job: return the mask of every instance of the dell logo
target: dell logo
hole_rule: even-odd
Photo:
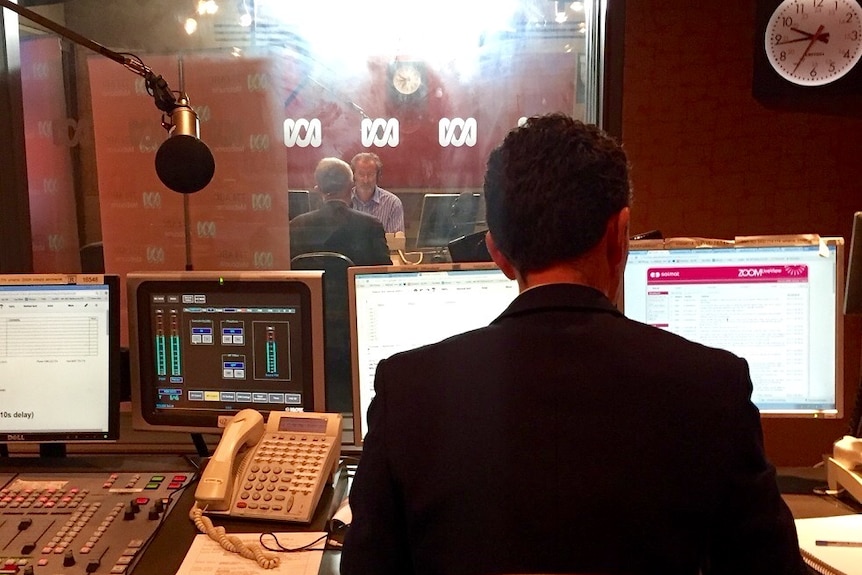
[[[9,441],[24,441],[25,439],[24,435],[22,434],[6,434],[6,440]]]
[[[320,119],[315,118],[310,121],[304,118],[296,119],[289,118],[284,120],[284,142],[286,147],[320,147],[322,140],[322,131]]]
[[[440,118],[438,125],[439,144],[443,147],[453,146],[458,147],[465,145],[469,147],[475,146],[477,138],[477,123],[475,118],[468,118],[465,120],[461,118]]]
[[[395,118],[386,119],[380,118],[373,119],[367,118],[363,118],[361,122],[361,142],[364,147],[369,147],[374,146],[381,147],[385,146],[396,147],[399,143],[399,121]]]

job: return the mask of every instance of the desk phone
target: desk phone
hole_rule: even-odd
[[[326,482],[331,481],[337,468],[341,448],[342,414],[319,413],[271,412],[265,424],[260,413],[247,408],[234,416],[225,428],[221,441],[202,474],[195,496],[199,508],[206,514],[305,523],[310,523]]]

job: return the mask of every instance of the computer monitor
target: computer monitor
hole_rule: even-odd
[[[394,353],[439,341],[450,336],[487,325],[504,311],[518,293],[517,282],[508,279],[493,263],[443,263],[412,266],[388,266],[354,267],[348,269],[348,282],[350,311],[353,394],[354,440],[358,446],[367,432],[366,413],[374,393],[374,376],[378,362]]]
[[[253,408],[266,415],[272,411],[325,411],[322,271],[209,272],[208,271],[132,273],[127,276],[132,387],[133,425],[136,429],[184,431],[191,433],[220,433],[228,417],[245,408]]]
[[[843,238],[790,239],[768,236],[733,242],[705,244],[677,240],[632,242],[625,272],[622,308],[627,317],[677,334],[708,346],[726,349],[746,359],[750,368],[753,385],[752,400],[764,417],[839,418],[843,416]]]
[[[444,248],[452,240],[473,232],[475,228],[481,200],[481,195],[477,193],[457,193],[424,194],[416,243],[416,248]]]
[[[0,443],[34,442],[44,445],[43,454],[63,455],[67,443],[116,441],[119,435],[120,343],[120,311],[119,280],[118,276],[97,274],[59,275],[16,274],[0,276]]]
[[[311,208],[310,194],[308,190],[288,190],[288,215],[291,220],[297,216],[309,212]]]

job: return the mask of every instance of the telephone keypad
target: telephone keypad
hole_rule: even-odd
[[[267,432],[258,445],[243,481],[241,490],[234,506],[235,511],[248,515],[277,518],[289,513],[296,507],[303,514],[302,506],[311,506],[311,500],[321,483],[325,481],[330,453],[334,446],[333,438],[314,435],[288,434],[277,432]]]

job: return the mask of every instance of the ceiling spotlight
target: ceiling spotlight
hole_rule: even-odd
[[[245,13],[240,15],[239,20],[239,25],[243,27],[247,27],[251,26],[252,22],[252,17],[249,13]]]
[[[583,12],[584,10],[584,3],[580,1],[575,1],[570,4],[570,6],[571,10],[577,12]]]
[[[196,11],[197,11],[198,15],[214,15],[218,10],[218,3],[214,0],[198,0]]]
[[[189,35],[193,35],[197,31],[198,25],[197,21],[193,18],[187,18],[184,24],[184,28],[185,32]]]

